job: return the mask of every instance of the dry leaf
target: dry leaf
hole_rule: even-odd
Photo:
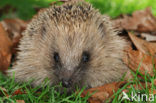
[[[126,93],[130,91],[128,89],[132,88],[132,87],[136,90],[142,90],[146,88],[146,85],[148,89],[149,87],[149,92],[151,88],[151,84],[149,83],[145,84],[147,83],[141,82],[139,83],[141,84],[139,84],[135,85],[137,84],[132,84],[127,86],[126,89],[122,90]]]
[[[13,96],[21,94],[25,94],[27,92],[22,92],[21,89],[19,89],[15,91],[14,92],[12,95]]]
[[[156,43],[151,42],[153,43],[149,42],[148,42],[139,38],[134,35],[130,33],[129,32],[129,36],[134,44],[137,48],[138,50],[145,54],[149,54],[149,53],[153,55],[155,55],[156,53]]]
[[[1,21],[1,23],[5,29],[5,31],[7,31],[9,36],[11,39],[12,40],[15,38],[19,37],[20,36],[21,36],[22,31],[23,33],[23,29],[24,31],[26,27],[28,22],[22,21],[24,20],[16,19],[3,19],[5,20]]]
[[[155,95],[156,95],[156,90],[155,89],[153,90],[149,89],[149,93]]]
[[[12,53],[11,55],[12,46],[12,42],[8,36],[7,37],[7,32],[6,32],[1,24],[0,25],[0,71],[4,71],[3,72],[8,69],[8,68],[10,64]]]
[[[129,36],[134,44],[138,50],[132,50],[132,48],[127,49],[125,52],[126,54],[124,58],[124,62],[129,66],[129,68],[136,72],[138,69],[140,63],[140,65],[139,72],[143,74],[144,75],[145,75],[146,71],[149,75],[154,76],[154,70],[153,72],[154,65],[156,62],[156,58],[154,57],[156,53],[156,43],[147,42],[147,41],[141,39],[130,33],[129,32]],[[153,55],[148,55],[151,54]]]
[[[12,53],[15,54],[16,54],[17,50],[16,49],[21,38],[22,37],[22,33],[26,28],[28,22],[22,21],[24,20],[16,19],[6,19],[2,21],[1,22],[1,23],[5,29],[6,32],[7,30],[9,38],[11,39],[13,43],[13,47],[11,48],[13,48]]]
[[[87,95],[88,93],[91,94],[93,93],[93,95],[88,99],[89,103],[102,103],[112,96],[114,93],[115,92],[125,84],[127,82],[113,82],[115,83],[106,84],[102,86],[89,89],[83,92],[81,96],[83,97]]]
[[[149,55],[145,55],[145,54],[139,51],[132,50],[132,48],[128,48],[130,49],[126,51],[126,54],[124,58],[124,62],[128,65],[129,68],[136,72],[138,70],[139,64],[141,64],[139,70],[139,72],[143,74],[144,75],[145,75],[146,71],[149,75],[154,76],[153,67],[154,66],[153,63],[156,63],[156,58],[153,58],[153,57]],[[155,67],[156,69],[156,66]]]
[[[2,21],[1,20],[0,27],[0,71],[4,71],[3,72],[8,69],[9,66],[11,61],[12,54],[16,54],[17,50],[16,49],[22,36],[21,34],[26,27],[27,23],[19,19],[6,19]]]
[[[123,18],[121,18],[114,20],[117,25],[121,25],[119,26],[127,30],[131,30],[141,32],[156,32],[156,20],[155,16],[152,15],[150,8],[147,8],[147,9],[134,12],[132,15],[133,16],[128,16],[124,15]]]
[[[149,88],[151,88],[151,84],[149,83],[145,84],[147,83],[141,82],[141,85],[137,84],[139,85],[133,84],[132,84],[128,86],[127,87],[127,88],[131,88],[132,85],[135,89],[136,90],[143,90],[141,89],[146,88],[146,86]]]

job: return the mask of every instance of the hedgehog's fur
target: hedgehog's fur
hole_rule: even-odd
[[[103,84],[119,80],[122,76],[128,69],[122,61],[123,54],[123,50],[127,43],[122,38],[117,35],[117,30],[113,28],[112,23],[108,17],[102,15],[89,4],[84,2],[69,2],[71,3],[66,3],[61,6],[52,6],[46,9],[40,11],[32,20],[28,25],[26,30],[23,34],[23,37],[20,42],[19,48],[20,52],[18,54],[17,61],[14,65],[12,69],[8,71],[9,75],[15,73],[15,79],[18,81],[28,81],[31,79],[35,80],[31,83],[35,86],[41,84],[47,78],[49,78],[51,84],[56,84],[60,82],[61,78],[66,78],[70,79],[72,83],[71,88],[76,84],[80,86],[94,87],[103,85]],[[83,52],[87,52],[90,56],[90,60],[86,63],[82,63],[82,56]],[[55,52],[58,52],[60,58],[60,64],[55,63],[53,56]]]

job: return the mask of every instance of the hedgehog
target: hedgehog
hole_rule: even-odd
[[[128,67],[124,63],[122,60],[124,54],[123,50],[127,45],[126,41],[118,35],[118,30],[112,25],[114,25],[110,18],[106,15],[102,15],[97,9],[93,8],[91,4],[83,1],[71,2],[65,3],[61,5],[53,5],[48,8],[43,9],[31,20],[23,34],[23,36],[18,47],[19,51],[16,62],[14,63],[12,68],[8,72],[8,76],[13,76],[17,82],[27,82],[33,78],[31,85],[36,86],[41,85],[48,77],[48,85],[58,85],[61,81],[63,88],[70,90],[74,90],[77,85],[80,89],[84,86],[87,88],[91,88],[103,85],[107,83],[115,82],[120,80],[123,75],[128,71]]]

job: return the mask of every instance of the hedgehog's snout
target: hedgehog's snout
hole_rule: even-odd
[[[62,84],[63,87],[68,88],[69,88],[73,85],[72,80],[74,72],[73,70],[61,69],[58,73],[57,75],[59,79],[59,80]]]
[[[70,80],[62,79],[62,86],[66,88],[72,87],[71,86],[71,81]]]

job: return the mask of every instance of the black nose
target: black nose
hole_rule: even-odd
[[[70,81],[69,81],[62,79],[62,86],[68,88],[70,87]]]

